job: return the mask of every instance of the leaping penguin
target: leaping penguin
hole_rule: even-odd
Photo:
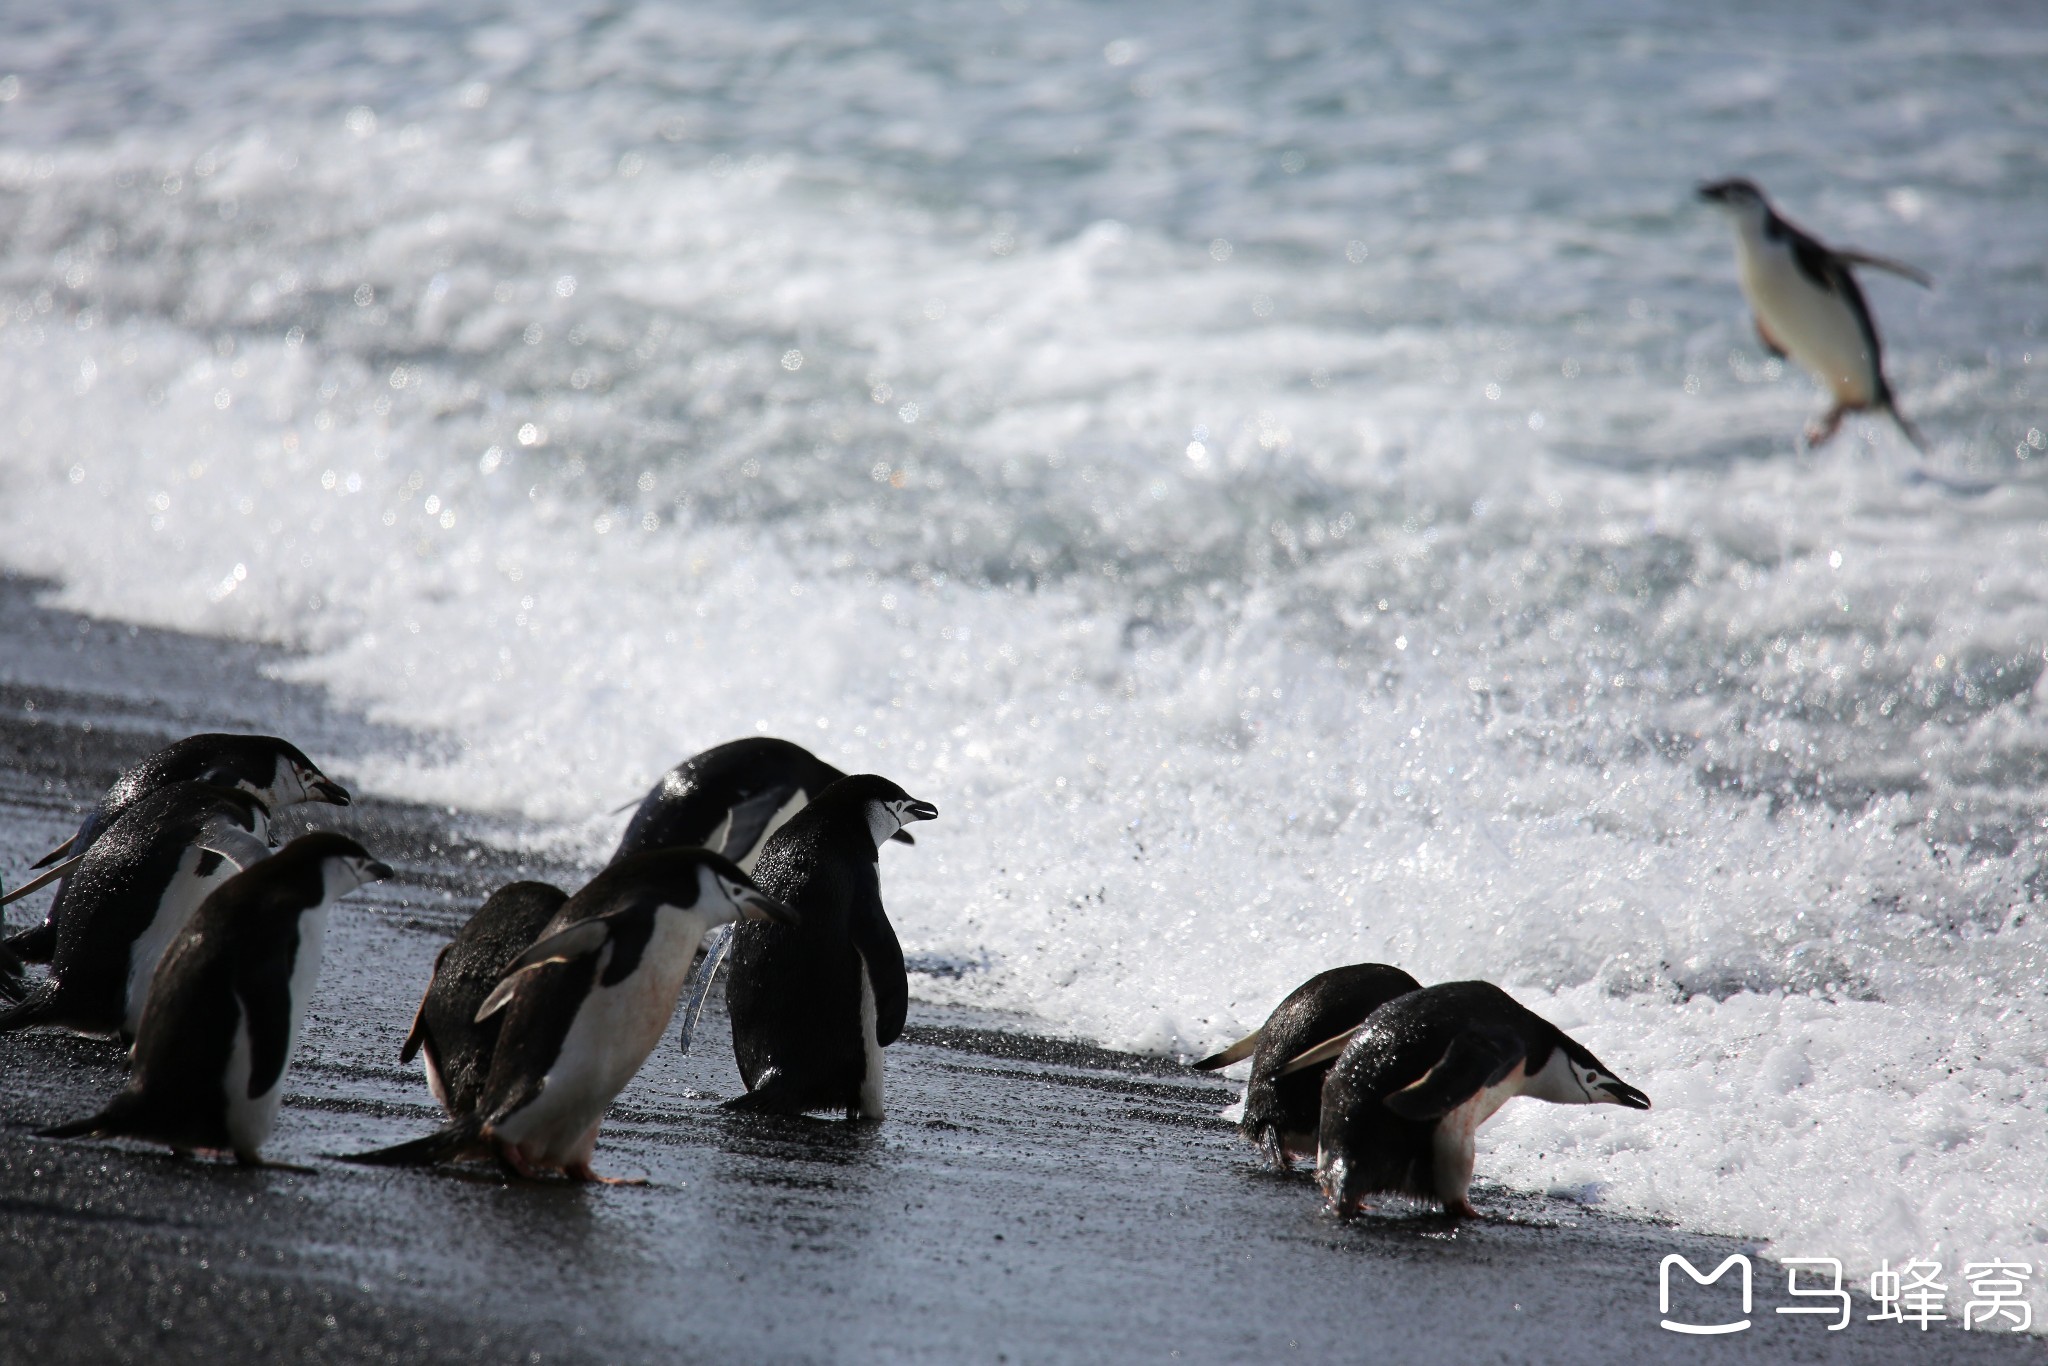
[[[1650,1109],[1649,1097],[1621,1080],[1584,1047],[1489,983],[1466,980],[1413,991],[1380,1006],[1359,1028],[1304,1053],[1282,1071],[1302,1070],[1333,1054],[1337,1057],[1323,1086],[1316,1176],[1332,1210],[1342,1216],[1362,1209],[1367,1195],[1392,1192],[1437,1201],[1454,1217],[1479,1217],[1467,1198],[1474,1165],[1476,1131],[1505,1101],[1521,1094],[1561,1104],[1614,1104],[1636,1109]]]
[[[42,1137],[132,1137],[164,1143],[180,1154],[198,1150],[230,1152],[243,1165],[264,1165],[259,1150],[271,1133],[305,1010],[316,986],[329,907],[337,898],[392,873],[352,839],[328,831],[303,836],[220,886],[199,909],[158,966],[136,1036],[131,1081],[99,1114],[42,1131]]]
[[[908,985],[901,949],[882,905],[878,878],[878,849],[910,822],[937,818],[937,809],[878,775],[857,775],[833,784],[793,818],[763,851],[757,870],[762,887],[790,904],[804,919],[798,928],[744,925],[735,930],[727,997],[736,1058],[748,1093],[727,1103],[729,1108],[795,1114],[816,1110],[843,1110],[849,1118],[884,1118],[882,1049],[900,1035],[907,1011]]]
[[[179,782],[160,788],[127,807],[89,846],[70,874],[67,889],[51,913],[57,939],[49,974],[17,1005],[0,1013],[0,1031],[55,1024],[85,1035],[135,1037],[158,961],[197,909],[216,888],[269,854],[269,815],[260,801],[241,789],[196,782]]]
[[[1718,207],[1735,226],[1740,280],[1760,341],[1775,357],[1791,356],[1831,394],[1832,408],[1805,432],[1810,447],[1829,441],[1849,412],[1878,411],[1888,414],[1916,449],[1925,449],[1918,430],[1899,412],[1883,370],[1877,327],[1851,268],[1860,265],[1891,272],[1930,288],[1932,282],[1923,272],[1894,260],[1859,250],[1830,248],[1777,214],[1758,187],[1747,179],[1733,178],[1700,185],[1698,197]]]
[[[1191,1064],[1199,1070],[1219,1070],[1251,1056],[1253,1064],[1244,1097],[1240,1133],[1265,1154],[1276,1171],[1288,1171],[1293,1160],[1315,1156],[1322,1087],[1330,1062],[1312,1063],[1283,1076],[1282,1069],[1297,1056],[1334,1035],[1355,1030],[1378,1006],[1420,988],[1420,983],[1400,968],[1365,962],[1328,970],[1304,982],[1275,1008],[1261,1028],[1218,1053]]]
[[[399,1055],[402,1063],[420,1055],[431,1092],[452,1119],[467,1116],[474,1110],[489,1074],[494,1048],[505,1016],[502,1010],[479,1021],[477,1013],[514,961],[532,946],[568,898],[562,890],[546,883],[520,880],[494,891],[436,957],[432,976]]]
[[[846,774],[790,741],[769,737],[751,737],[721,744],[687,759],[665,774],[640,802],[613,858],[651,848],[701,846],[720,852],[750,874],[765,844],[785,822]],[[906,831],[894,837],[906,843],[914,842]]]
[[[324,775],[295,745],[274,736],[207,733],[186,737],[146,757],[123,773],[86,815],[75,833],[32,865],[47,871],[0,897],[3,906],[65,876],[96,839],[124,810],[156,790],[175,782],[199,781],[240,788],[256,797],[273,813],[300,802],[317,801],[344,806],[351,802],[347,790]],[[0,947],[20,962],[47,963],[56,949],[55,912],[66,891],[60,884],[43,923],[8,937]],[[10,992],[7,975],[19,982],[18,966],[0,961],[0,995],[20,995],[18,985]]]
[[[666,1027],[704,931],[737,918],[791,921],[793,912],[763,892],[729,860],[701,847],[648,851],[615,861],[561,907],[536,943],[510,963],[474,1017],[480,1023],[504,1012],[487,1079],[472,1111],[425,1138],[345,1159],[377,1165],[418,1165],[490,1154],[521,1177],[558,1169],[576,1181],[613,1181],[592,1171],[591,1157],[604,1113],[648,1057]]]

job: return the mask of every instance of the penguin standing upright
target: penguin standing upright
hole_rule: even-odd
[[[1315,1156],[1323,1083],[1329,1063],[1311,1064],[1283,1076],[1282,1069],[1297,1056],[1334,1035],[1357,1028],[1378,1006],[1421,987],[1419,982],[1400,968],[1365,962],[1328,970],[1303,983],[1277,1006],[1260,1029],[1221,1052],[1193,1063],[1199,1070],[1217,1070],[1252,1056],[1253,1066],[1244,1096],[1240,1133],[1263,1151],[1276,1170],[1286,1171],[1294,1159]]]
[[[103,831],[132,804],[173,782],[198,781],[242,789],[259,799],[272,814],[299,802],[316,801],[345,806],[351,802],[347,790],[327,777],[295,745],[274,736],[207,733],[186,737],[150,755],[125,771],[86,815],[74,834],[32,865],[46,872],[0,897],[3,906],[65,876]],[[47,963],[56,949],[55,913],[66,892],[61,883],[42,923],[8,937],[0,946],[18,962]],[[21,992],[19,966],[0,959],[0,995],[16,1000]]]
[[[1453,1216],[1478,1217],[1467,1196],[1474,1166],[1476,1130],[1506,1101],[1520,1094],[1561,1104],[1614,1104],[1636,1109],[1650,1109],[1648,1096],[1619,1079],[1587,1049],[1489,983],[1467,980],[1416,990],[1380,1006],[1355,1030],[1308,1051],[1288,1066],[1301,1070],[1337,1052],[1322,1090],[1317,1178],[1334,1212],[1356,1213],[1372,1193],[1396,1193],[1439,1201]]]
[[[728,1103],[730,1108],[793,1114],[816,1110],[843,1110],[849,1118],[883,1118],[882,1048],[899,1037],[907,1011],[908,987],[901,949],[883,908],[878,879],[878,849],[910,822],[937,818],[937,808],[876,775],[856,775],[834,783],[789,821],[763,852],[757,871],[763,888],[786,902],[803,917],[799,928],[743,925],[735,933],[727,995],[736,1058],[748,1093]]]
[[[240,789],[199,782],[180,782],[158,789],[125,809],[94,840],[70,873],[67,890],[53,911],[57,940],[49,974],[17,1005],[0,1012],[0,1032],[35,1025],[58,1025],[86,1035],[135,1035],[158,961],[196,910],[218,886],[269,855],[269,815],[259,800]]]
[[[1882,366],[1881,347],[1874,319],[1851,269],[1858,264],[1884,270],[1930,287],[1929,277],[1911,266],[1866,252],[1828,247],[1777,214],[1758,187],[1747,179],[1733,178],[1699,186],[1699,197],[1721,209],[1735,227],[1740,284],[1750,305],[1760,342],[1775,356],[1789,356],[1814,375],[1833,398],[1832,408],[1805,432],[1809,445],[1818,446],[1832,437],[1847,413],[1872,410],[1888,414],[1916,448],[1925,448],[1919,433],[1897,408]]]
[[[565,903],[549,922],[541,938],[510,964],[474,1016],[480,1023],[504,1012],[487,1079],[473,1108],[433,1135],[346,1159],[376,1165],[415,1165],[490,1153],[522,1177],[558,1169],[577,1181],[602,1180],[590,1166],[604,1112],[640,1068],[666,1028],[702,935],[709,927],[741,917],[789,921],[793,913],[758,888],[734,863],[704,848],[652,850],[615,861]]]
[[[513,962],[532,946],[568,898],[560,889],[542,882],[519,881],[494,891],[436,958],[432,976],[399,1055],[403,1063],[420,1054],[432,1094],[452,1118],[471,1114],[489,1074],[494,1047],[505,1016],[499,1011],[479,1021],[476,1014]]]
[[[335,900],[392,872],[351,838],[323,831],[303,836],[223,884],[201,905],[157,968],[137,1032],[131,1080],[99,1114],[43,1131],[44,1137],[134,1137],[163,1143],[179,1151],[229,1151],[243,1165],[263,1165],[259,1151],[272,1129],[305,1011],[317,983],[328,910]]]
[[[665,774],[640,802],[613,858],[653,848],[698,846],[712,848],[750,873],[765,844],[789,818],[846,774],[792,742],[772,737],[751,737],[721,744],[687,759]],[[913,842],[906,831],[895,836],[904,843]]]

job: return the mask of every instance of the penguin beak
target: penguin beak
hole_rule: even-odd
[[[905,805],[902,814],[906,820],[932,820],[938,817],[938,809],[932,803],[914,800]]]
[[[394,871],[389,865],[377,860],[370,860],[363,869],[370,879],[380,881],[393,877]]]
[[[307,786],[308,794],[312,799],[339,806],[347,806],[351,804],[351,797],[347,790],[337,783],[323,775],[318,775],[313,777]]]
[[[1727,182],[1717,182],[1701,183],[1697,188],[1697,197],[1703,201],[1715,204],[1724,204],[1729,202],[1729,188]]]
[[[1598,1089],[1606,1092],[1610,1102],[1634,1109],[1647,1110],[1651,1108],[1651,1102],[1645,1093],[1617,1079],[1600,1083]]]
[[[801,919],[792,908],[760,891],[752,888],[743,891],[739,899],[738,906],[743,918],[786,925],[798,925]]]

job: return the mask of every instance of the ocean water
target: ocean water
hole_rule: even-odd
[[[859,15],[825,4],[383,4],[334,9],[115,1],[0,12],[0,565],[57,577],[68,606],[301,646],[298,671],[374,717],[447,737],[425,752],[380,751],[355,775],[379,791],[529,816],[550,842],[601,858],[625,819],[608,813],[685,753],[756,730],[791,736],[849,769],[886,772],[943,812],[883,873],[920,999],[1007,1011],[1041,1029],[1144,1050],[1205,1051],[1249,1029],[1305,975],[1360,958],[1505,984],[1654,1096],[1651,1113],[1513,1106],[1482,1134],[1481,1176],[1768,1240],[1783,1255],[1944,1260],[2048,1256],[2048,684],[2048,336],[2047,30],[2025,6],[1803,6],[920,3]],[[1875,419],[1813,453],[1795,444],[1820,395],[1758,349],[1735,287],[1729,236],[1691,186],[1747,172],[1814,231],[1928,268],[1938,288],[1867,276],[1900,402],[1931,438],[1924,460]]]

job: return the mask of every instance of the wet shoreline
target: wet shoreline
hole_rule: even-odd
[[[991,1029],[991,1021],[913,1003],[910,1029],[888,1056],[891,1119],[877,1127],[728,1116],[714,1104],[739,1088],[716,998],[687,1058],[671,1033],[614,1109],[597,1149],[600,1171],[648,1178],[647,1187],[595,1190],[342,1166],[321,1156],[425,1133],[437,1116],[417,1071],[395,1057],[434,950],[489,889],[516,876],[577,883],[581,871],[506,849],[501,819],[364,797],[312,819],[357,835],[399,874],[352,897],[335,916],[319,995],[268,1156],[313,1168],[306,1174],[182,1164],[138,1145],[36,1140],[34,1128],[85,1112],[120,1083],[116,1047],[39,1031],[0,1039],[1,1358],[45,1362],[129,1360],[830,1361],[1248,1360],[2038,1360],[2040,1342],[1950,1330],[1922,1336],[1858,1319],[1843,1333],[1775,1315],[1784,1274],[1759,1259],[1754,1329],[1725,1339],[1685,1339],[1658,1329],[1657,1262],[1674,1251],[1704,1268],[1754,1245],[1679,1232],[1552,1198],[1478,1186],[1485,1224],[1377,1217],[1342,1226],[1322,1215],[1306,1179],[1265,1176],[1217,1114],[1236,1088],[1171,1062]],[[139,753],[191,729],[258,728],[292,736],[348,783],[352,756],[422,740],[345,715],[316,692],[265,676],[283,651],[85,619],[37,605],[45,584],[0,577],[0,865],[13,872],[63,834],[75,809]]]

